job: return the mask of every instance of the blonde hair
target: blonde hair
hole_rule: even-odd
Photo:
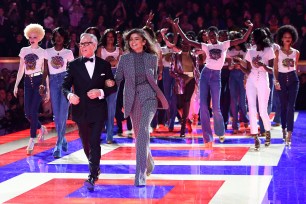
[[[38,36],[40,42],[43,38],[45,34],[45,30],[43,28],[40,24],[30,24],[26,26],[24,30],[24,36],[27,38],[25,39],[29,39],[29,35],[32,33],[36,33]]]

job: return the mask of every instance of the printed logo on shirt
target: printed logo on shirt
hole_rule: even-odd
[[[211,59],[216,60],[220,59],[221,57],[222,50],[218,49],[212,49],[210,50],[209,51],[209,55]]]
[[[294,67],[294,60],[290,58],[287,58],[282,60],[282,65],[289,68],[290,67]]]
[[[35,70],[36,66],[36,62],[39,58],[36,54],[32,53],[28,54],[24,57],[25,64],[26,66],[26,70]]]
[[[51,66],[55,69],[59,69],[63,67],[64,65],[64,60],[62,56],[53,56],[51,59]]]
[[[258,68],[261,67],[257,64],[261,61],[262,61],[262,57],[258,55],[257,56],[252,58],[252,63],[254,67]]]

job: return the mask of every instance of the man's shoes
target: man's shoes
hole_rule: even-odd
[[[86,181],[85,179],[84,186],[86,186],[86,188],[90,191],[94,191],[95,181],[99,180],[96,178],[96,179],[91,176],[89,176],[89,177]]]
[[[108,139],[107,144],[112,144],[114,142],[110,140],[109,141]]]
[[[238,130],[236,129],[234,129],[233,132],[233,134],[238,134]]]

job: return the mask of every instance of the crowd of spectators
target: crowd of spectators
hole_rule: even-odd
[[[246,19],[250,19],[254,24],[254,28],[266,26],[271,30],[272,34],[275,33],[279,26],[286,24],[292,24],[298,29],[300,37],[296,46],[302,53],[301,59],[306,59],[305,52],[301,51],[305,46],[306,28],[305,1],[301,0],[255,0],[186,0],[84,0],[2,0],[0,4],[0,56],[18,56],[20,48],[27,44],[24,39],[22,32],[26,25],[33,23],[40,23],[49,33],[56,27],[60,26],[70,31],[71,35],[76,34],[76,37],[87,28],[93,26],[98,27],[102,35],[105,29],[110,28],[122,31],[135,27],[142,27],[147,19],[151,10],[155,15],[152,22],[155,31],[164,27],[169,27],[165,19],[169,16],[180,18],[180,24],[184,31],[192,30],[196,33],[211,26],[215,26],[221,29],[236,30],[241,28]],[[45,41],[40,45],[43,47],[48,46],[49,40],[47,35]]]
[[[79,53],[78,49],[79,35],[89,27],[97,27],[100,31],[101,37],[107,28],[114,28],[117,32],[122,32],[131,28],[144,26],[149,16],[151,10],[154,14],[151,27],[156,31],[169,26],[166,20],[169,16],[173,18],[179,17],[181,27],[185,32],[193,30],[196,33],[211,26],[215,26],[220,29],[235,30],[239,30],[244,27],[244,21],[250,19],[254,25],[254,29],[260,27],[268,27],[273,35],[279,27],[286,24],[290,24],[296,27],[299,33],[299,38],[298,42],[295,46],[301,53],[300,60],[306,60],[306,26],[305,1],[301,0],[222,0],[109,0],[2,0],[0,3],[0,57],[17,57],[21,48],[29,45],[23,34],[24,27],[31,23],[39,23],[45,28],[46,34],[40,45],[43,48],[47,48],[52,47],[51,40],[51,34],[53,29],[60,26],[68,30],[70,34],[71,39],[69,48],[73,51],[76,57]],[[26,128],[28,123],[24,116],[23,107],[23,90],[21,85],[19,88],[18,98],[14,98],[12,92],[16,77],[17,71],[13,71],[0,67],[1,71],[0,76],[0,136],[2,131],[6,133]],[[302,77],[300,90],[306,90],[306,76]],[[48,117],[53,116],[45,105],[46,111],[42,110]],[[301,104],[297,104],[297,108],[303,109],[305,105]]]

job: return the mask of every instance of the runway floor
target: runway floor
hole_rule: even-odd
[[[306,203],[306,112],[300,112],[295,115],[295,126],[291,148],[285,147],[282,137],[281,127],[272,127],[272,143],[270,147],[264,147],[264,138],[261,138],[262,145],[259,152],[254,151],[254,139],[248,136],[249,130],[242,127],[238,135],[232,135],[231,128],[227,131],[225,143],[221,144],[216,136],[212,150],[204,147],[199,125],[193,125],[193,132],[185,138],[179,138],[179,124],[175,128],[175,133],[168,133],[166,128],[160,127],[158,133],[151,133],[151,148],[155,163],[155,168],[152,174],[147,179],[147,186],[142,188],[133,187],[135,168],[135,138],[127,138],[127,130],[122,137],[114,136],[115,144],[105,144],[105,133],[102,134],[101,174],[94,191],[90,192],[82,185],[88,174],[88,163],[82,148],[76,127],[72,122],[68,121],[68,128],[66,136],[69,143],[68,152],[63,153],[63,157],[55,160],[51,154],[56,141],[56,135],[53,122],[47,125],[49,132],[44,143],[36,143],[33,156],[27,156],[26,151],[29,135],[29,130],[18,132],[0,137],[0,203],[58,203],[109,203],[113,204],[120,203],[128,204],[133,203],[187,203],[246,204],[244,203],[302,204]]]

